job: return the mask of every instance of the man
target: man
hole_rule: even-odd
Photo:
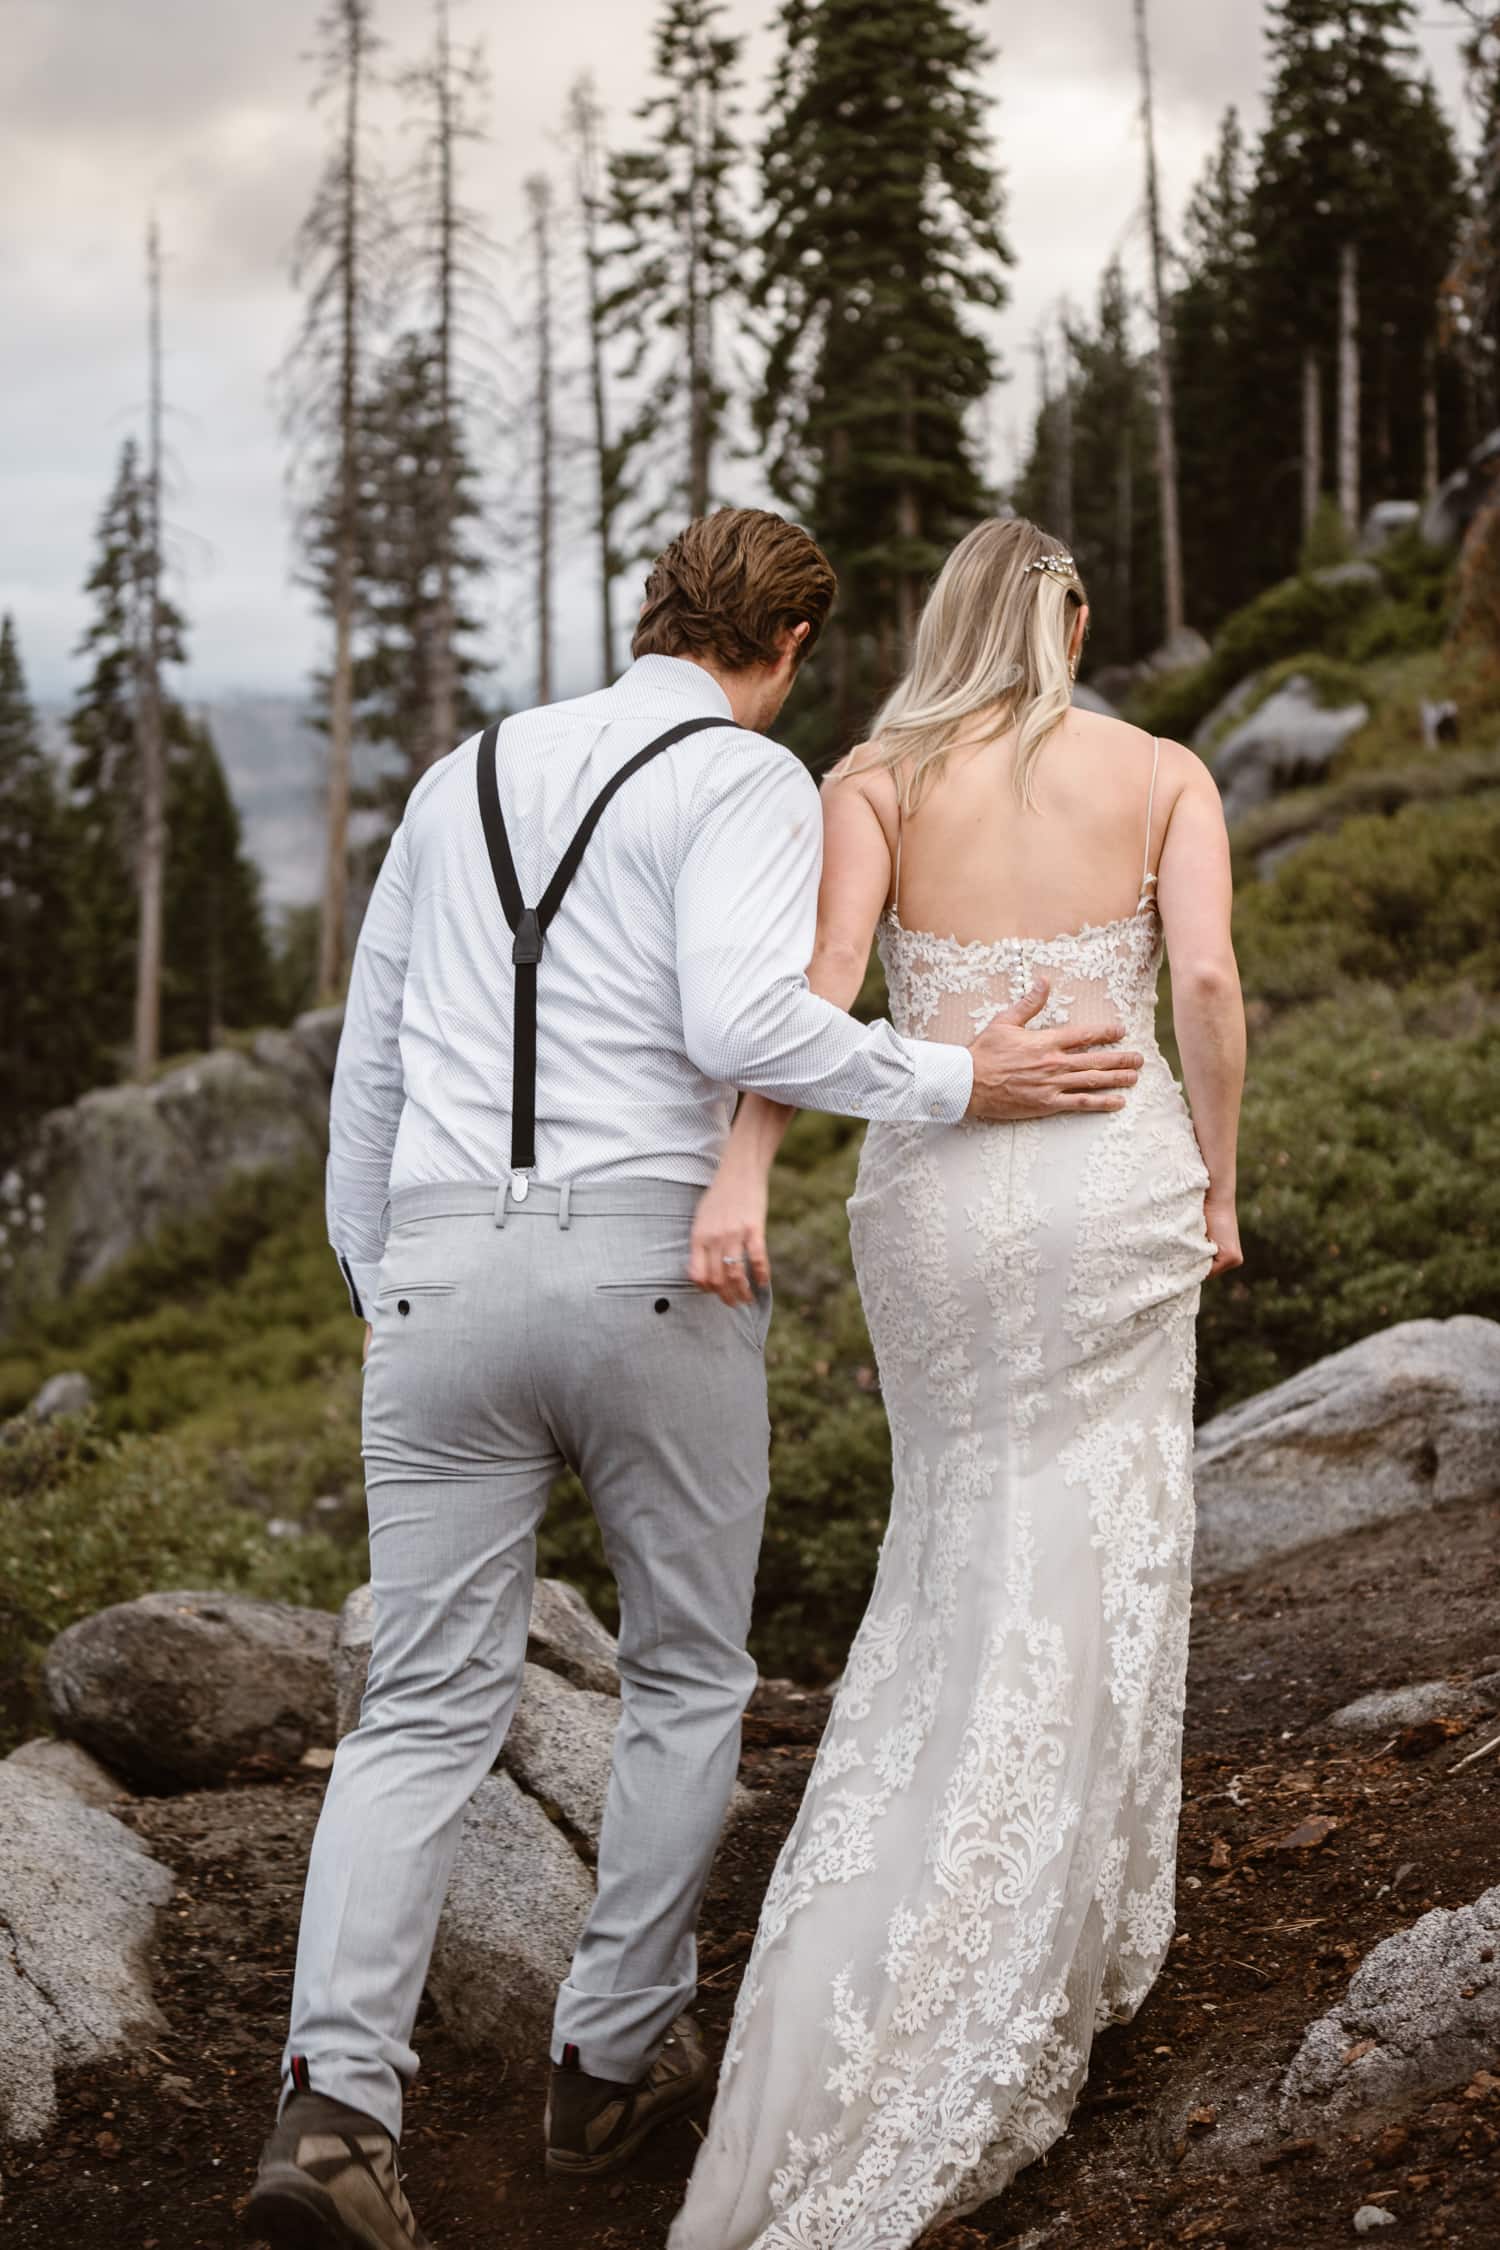
[[[357,952],[333,1091],[328,1231],[368,1334],[364,1424],[376,1628],[360,1726],[340,1744],[309,1864],[279,2121],[263,2156],[248,2223],[278,2243],[413,2247],[423,2241],[396,2174],[403,2083],[418,2067],[410,2037],[466,1803],[499,1754],[521,1684],[538,1520],[563,1465],[581,1474],[619,1587],[621,1712],[598,1858],[597,1896],[556,2008],[546,2132],[549,2167],[588,2176],[613,2168],[699,2095],[708,2067],[691,2022],[697,1914],[737,1764],[741,1713],[757,1676],[744,1648],[769,1476],[763,1352],[768,1302],[725,1303],[688,1282],[692,1214],[725,1140],[737,1088],[855,1116],[949,1124],[1115,1105],[1141,1058],[1088,1052],[1086,1037],[1000,1019],[970,1048],[915,1042],[855,1021],[807,990],[822,845],[818,790],[798,761],[764,738],[833,604],[834,574],[808,534],[769,513],[727,510],[690,525],[651,569],[628,673],[610,690],[513,718],[445,758],[415,788],[372,897]]]

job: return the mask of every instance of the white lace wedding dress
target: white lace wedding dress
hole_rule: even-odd
[[[799,1816],[774,1873],[734,2017],[716,2107],[669,2250],[904,2250],[935,2222],[980,2205],[1062,2134],[1085,2076],[1093,2033],[1134,2013],[1157,1976],[1171,1936],[1192,1540],[1191,1437],[1195,1310],[1211,1257],[1202,1215],[1206,1173],[1182,1097],[1153,1036],[1161,940],[1147,876],[1135,915],[1053,940],[964,944],[905,929],[888,913],[879,932],[896,1026],[910,1035],[966,1041],[1044,973],[1053,985],[1042,1023],[1119,1017],[1146,1064],[1125,1109],[1017,1126],[871,1127],[850,1208],[855,1261],[892,1429],[895,1495],[872,1598],[851,1652]]]

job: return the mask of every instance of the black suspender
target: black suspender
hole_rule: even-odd
[[[535,1166],[538,971],[547,931],[579,867],[598,822],[615,794],[634,774],[678,741],[706,729],[734,727],[731,719],[702,717],[679,722],[649,743],[612,776],[594,799],[536,907],[527,907],[523,900],[499,798],[496,768],[497,723],[491,723],[482,734],[477,761],[477,785],[482,824],[500,902],[514,938],[515,987],[511,1156],[513,1193],[523,1201],[529,1184],[526,1176]]]

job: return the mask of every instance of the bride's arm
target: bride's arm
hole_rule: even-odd
[[[840,1008],[850,1009],[863,984],[875,928],[891,887],[891,858],[886,833],[861,776],[849,773],[847,760],[823,784],[824,855],[814,952],[806,973],[811,990]],[[716,1179],[700,1201],[694,1222],[690,1274],[695,1284],[731,1302],[748,1302],[754,1285],[764,1289],[770,1278],[766,1233],[769,1174],[795,1110],[754,1093],[742,1097]]]
[[[1245,1019],[1231,934],[1232,880],[1228,839],[1218,791],[1208,770],[1190,752],[1177,752],[1185,764],[1184,784],[1171,812],[1159,866],[1158,897],[1170,966],[1173,1016],[1188,1102],[1210,1181],[1205,1200],[1205,1222],[1216,1252],[1211,1275],[1242,1264],[1236,1208],[1236,1146],[1246,1053]]]

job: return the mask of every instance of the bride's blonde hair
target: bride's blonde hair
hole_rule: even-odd
[[[945,563],[921,614],[911,666],[881,706],[873,723],[871,748],[859,760],[860,768],[883,767],[893,770],[904,809],[912,812],[937,777],[960,732],[977,713],[991,714],[978,741],[992,741],[1014,726],[1018,731],[1012,779],[1021,804],[1035,808],[1032,775],[1041,749],[1072,707],[1069,642],[1087,593],[1062,543],[1023,518],[985,520],[962,540]]]

